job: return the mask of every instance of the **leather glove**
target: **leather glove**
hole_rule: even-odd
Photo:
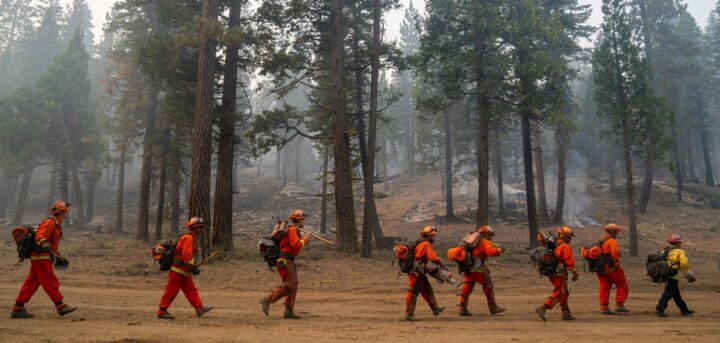
[[[49,241],[45,240],[47,241],[43,241],[40,246],[41,250],[45,252],[51,252],[52,248],[52,246]]]
[[[193,266],[192,270],[191,271],[192,275],[195,276],[196,276],[200,274],[200,270],[198,266]]]
[[[573,271],[572,281],[575,282],[579,279],[579,275],[577,271]]]

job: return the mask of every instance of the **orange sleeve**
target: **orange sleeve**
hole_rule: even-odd
[[[613,263],[615,267],[619,267],[620,265],[620,250],[619,245],[616,239],[608,239],[603,245],[603,253],[608,254],[610,255],[613,261]]]
[[[288,238],[290,246],[293,250],[299,253],[302,248],[307,244],[307,240],[304,238],[300,239],[298,229],[294,226],[290,226],[288,229]]]
[[[561,247],[561,255],[565,265],[567,269],[573,272],[576,270],[575,259],[572,250],[569,245],[570,244],[562,244]]]
[[[442,264],[442,262],[439,258],[435,250],[429,242],[425,241],[418,244],[415,249],[415,260],[420,260],[426,262],[432,262],[436,264]]]
[[[36,234],[35,239],[37,244],[40,245],[45,241],[49,241],[52,246],[52,251],[58,253],[59,240],[60,234],[60,230],[54,226],[56,226],[54,219],[48,218],[43,221],[36,230]]]
[[[500,249],[493,245],[491,241],[487,239],[483,239],[481,242],[482,249],[483,249],[486,256],[492,256],[492,257],[500,255],[502,251]]]
[[[177,256],[182,262],[188,265],[195,265],[194,254],[194,239],[192,235],[188,234],[181,237],[177,243],[177,247],[180,252]]]

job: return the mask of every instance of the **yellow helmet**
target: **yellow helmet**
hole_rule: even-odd
[[[186,224],[186,228],[192,229],[204,227],[207,223],[202,217],[199,217],[195,216],[190,218]]]
[[[561,226],[563,227],[559,227],[556,231],[558,237],[573,237],[575,236],[571,228],[567,226]]]
[[[437,227],[433,226],[425,226],[420,233],[421,237],[425,237],[431,235],[435,235],[438,231],[439,230]]]
[[[300,209],[296,209],[293,213],[288,216],[289,219],[294,221],[298,221],[307,217],[307,215],[304,211]]]

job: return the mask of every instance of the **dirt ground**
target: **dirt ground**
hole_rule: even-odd
[[[410,323],[403,321],[406,276],[399,276],[388,251],[377,252],[371,260],[334,253],[316,240],[298,258],[300,286],[296,310],[305,320],[292,321],[282,320],[282,304],[273,305],[269,319],[260,312],[259,299],[280,282],[277,274],[269,271],[255,254],[257,223],[250,228],[238,223],[235,255],[204,267],[196,282],[205,304],[215,309],[199,319],[181,294],[169,310],[178,318],[174,321],[160,321],[154,316],[167,276],[151,263],[149,253],[151,243],[105,234],[66,232],[61,249],[72,262],[69,270],[57,272],[66,302],[80,309],[65,317],[58,317],[44,292],[40,290],[26,307],[37,316],[29,320],[9,320],[9,312],[30,264],[14,266],[14,247],[4,246],[0,251],[0,295],[5,313],[0,320],[0,342],[328,342],[347,341],[368,342],[535,341],[548,340],[563,342],[610,340],[621,342],[720,342],[720,273],[716,254],[720,249],[720,213],[695,203],[677,205],[663,199],[673,196],[660,188],[648,214],[640,218],[641,257],[660,247],[666,232],[672,227],[686,236],[688,253],[698,281],[690,285],[682,281],[683,296],[697,315],[682,318],[672,302],[668,310],[670,318],[658,318],[651,314],[662,288],[645,277],[643,258],[624,258],[630,286],[629,315],[600,316],[597,301],[597,281],[594,274],[583,272],[579,281],[570,285],[570,307],[578,321],[561,322],[559,309],[549,312],[548,322],[543,322],[532,312],[552,290],[547,278],[541,278],[528,262],[524,248],[527,244],[527,232],[521,221],[496,221],[497,241],[514,251],[490,262],[498,303],[508,311],[494,316],[489,315],[481,290],[477,287],[469,304],[475,317],[458,317],[456,304],[459,288],[433,282],[439,302],[447,311],[435,318],[420,298],[416,315],[418,321]],[[413,205],[413,200],[430,198],[439,201],[438,186],[433,179],[422,179],[429,187],[411,187],[400,182],[391,186],[391,196],[378,201],[383,228],[388,235],[414,237],[421,226],[435,223],[442,226],[437,245],[441,254],[473,227],[471,223],[442,224],[437,219],[409,223],[401,218]],[[622,200],[602,193],[593,196],[593,217],[599,221],[622,218]],[[578,236],[573,245],[577,256],[581,245],[599,238],[599,227],[576,228]],[[9,238],[9,228],[2,228],[0,234]],[[624,236],[620,243],[626,248],[628,239]]]

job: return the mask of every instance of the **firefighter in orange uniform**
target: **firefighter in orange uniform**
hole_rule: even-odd
[[[406,311],[405,320],[410,321],[414,320],[414,313],[419,293],[430,306],[432,313],[436,316],[443,312],[445,308],[438,306],[432,287],[422,268],[429,262],[435,263],[439,266],[443,266],[443,262],[439,258],[433,246],[438,229],[433,226],[425,226],[421,232],[421,239],[417,241],[414,250],[414,260],[419,267],[408,273],[408,279],[409,287],[405,297],[406,307]]]
[[[302,317],[294,313],[294,308],[298,287],[297,267],[294,261],[296,257],[300,252],[309,242],[310,235],[305,235],[301,237],[298,229],[304,228],[305,219],[307,215],[303,211],[298,209],[293,212],[288,218],[293,222],[289,225],[287,233],[280,242],[280,257],[277,261],[278,272],[282,280],[282,284],[266,297],[263,297],[260,301],[262,310],[266,316],[269,316],[269,306],[284,297],[285,311],[283,317],[285,319],[302,319]]]
[[[572,281],[578,281],[578,274],[576,269],[574,256],[569,244],[574,236],[571,228],[565,226],[557,229],[557,240],[554,252],[558,265],[555,276],[547,276],[553,285],[553,291],[543,304],[535,310],[543,321],[546,321],[545,312],[560,304],[562,312],[562,320],[575,320],[570,311],[568,304],[569,293],[567,283],[568,271],[573,273]]]
[[[174,251],[175,256],[168,277],[168,281],[161,299],[157,313],[159,319],[176,319],[167,310],[181,289],[191,305],[195,310],[198,317],[200,317],[211,310],[213,307],[204,307],[191,276],[200,274],[195,258],[197,236],[203,232],[206,222],[203,218],[197,217],[193,217],[185,224],[188,232],[180,237]]]
[[[486,297],[490,313],[494,315],[505,311],[504,308],[497,306],[495,300],[492,280],[490,278],[490,273],[485,264],[486,258],[499,256],[503,252],[503,248],[498,247],[490,241],[495,234],[492,228],[488,226],[481,226],[478,230],[481,236],[481,240],[472,252],[475,261],[480,261],[470,271],[465,273],[464,284],[460,299],[460,316],[470,316],[474,315],[468,309],[468,305],[469,297],[477,283],[481,284]]]
[[[624,271],[620,264],[620,250],[619,245],[616,239],[618,232],[622,230],[617,224],[609,224],[604,227],[606,234],[602,239],[602,253],[612,259],[612,265],[605,265],[603,272],[597,273],[599,284],[599,296],[601,313],[605,315],[611,315],[615,313],[628,313],[630,312],[624,305],[628,295],[628,285]],[[609,297],[613,285],[616,285],[616,308],[614,313],[609,307]]]
[[[64,200],[57,200],[50,211],[51,217],[44,219],[36,230],[35,239],[38,249],[31,253],[31,265],[29,273],[21,288],[11,315],[11,319],[34,318],[33,314],[28,313],[24,306],[31,298],[37,290],[41,286],[55,305],[58,314],[63,316],[78,309],[67,305],[63,301],[63,297],[59,289],[59,281],[54,274],[53,261],[58,259],[58,262],[67,261],[59,255],[59,243],[62,236],[62,229],[61,224],[69,212],[71,204]]]

